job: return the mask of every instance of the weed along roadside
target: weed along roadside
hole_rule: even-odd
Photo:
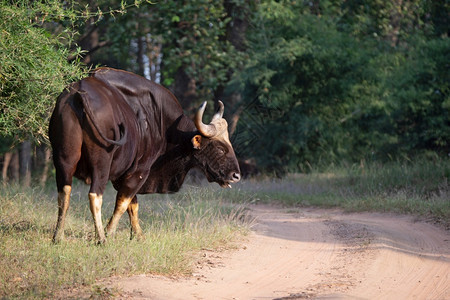
[[[202,249],[218,250],[236,246],[242,236],[249,232],[252,220],[247,215],[246,204],[262,203],[277,204],[300,212],[305,207],[341,208],[347,211],[366,211],[391,212],[418,216],[448,228],[450,221],[449,184],[450,170],[448,160],[434,163],[399,164],[366,166],[364,170],[353,166],[306,174],[291,175],[282,180],[262,178],[247,180],[227,190],[209,186],[197,188],[187,184],[180,193],[171,195],[153,195],[141,197],[140,220],[145,240],[129,240],[128,218],[121,218],[116,235],[101,246],[95,246],[95,234],[88,202],[86,198],[88,187],[81,184],[74,185],[70,209],[66,221],[66,239],[55,246],[51,241],[57,213],[54,187],[38,187],[25,189],[19,186],[3,186],[0,193],[0,297],[13,298],[51,298],[73,288],[86,290],[95,294],[105,292],[96,288],[96,281],[111,276],[127,276],[135,274],[159,274],[167,276],[189,276]],[[104,195],[103,211],[106,217],[114,208],[115,191],[109,185]]]
[[[117,234],[102,246],[95,246],[95,238],[89,206],[85,198],[87,187],[77,184],[73,190],[71,207],[66,222],[66,240],[56,245],[51,242],[51,233],[54,228],[56,209],[54,201],[55,195],[43,188],[24,189],[19,186],[8,186],[1,189],[0,200],[0,265],[2,269],[0,276],[0,297],[23,298],[35,298],[50,297],[62,289],[73,287],[92,287],[96,280],[110,276],[149,273],[169,275],[189,275],[195,259],[195,253],[205,248],[211,249],[226,248],[248,230],[245,221],[245,212],[241,205],[235,205],[226,199],[226,195],[212,189],[187,187],[179,194],[164,196],[154,196],[142,197],[141,206],[141,223],[146,239],[139,241],[129,239],[128,219],[121,220]],[[106,212],[112,212],[114,205],[114,190],[109,186],[104,197],[105,201],[103,207]]]
[[[428,160],[402,163],[398,162],[393,162],[385,164],[374,163],[363,166],[357,165],[352,165],[330,168],[324,171],[311,170],[310,174],[293,174],[283,179],[245,182],[245,188],[242,192],[246,193],[254,201],[264,203],[277,203],[285,206],[304,207],[341,208],[348,212],[389,212],[403,214],[412,214],[426,218],[445,227],[450,229],[450,159],[439,159],[433,162]]]

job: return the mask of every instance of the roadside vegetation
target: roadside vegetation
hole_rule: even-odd
[[[63,288],[75,286],[94,287],[95,280],[115,275],[150,273],[170,275],[189,274],[200,249],[216,249],[226,247],[248,230],[249,224],[244,207],[249,203],[269,203],[300,209],[304,207],[340,208],[346,211],[370,211],[415,214],[450,228],[450,117],[449,76],[450,46],[448,18],[449,2],[425,0],[395,1],[366,0],[362,6],[360,1],[335,0],[305,1],[271,0],[253,1],[231,0],[151,1],[84,1],[10,1],[0,0],[0,166],[2,170],[0,186],[0,298],[50,298]],[[57,246],[50,243],[57,217],[56,191],[53,178],[48,184],[50,157],[47,134],[49,117],[57,97],[67,84],[87,75],[95,66],[108,66],[134,72],[162,84],[174,93],[188,115],[202,102],[221,99],[225,103],[232,144],[238,157],[253,164],[263,175],[237,183],[230,191],[211,184],[198,189],[187,184],[179,194],[140,196],[140,218],[146,241],[129,241],[128,217],[123,215],[117,235],[102,246],[95,246],[93,225],[87,197],[88,187],[80,184],[74,188],[66,227],[66,240]],[[113,210],[115,194],[110,186],[103,199],[104,225]],[[213,105],[208,105],[207,115],[213,113]]]
[[[65,241],[56,245],[51,241],[57,214],[56,193],[54,189],[36,188],[24,188],[20,186],[6,186],[0,190],[0,265],[3,269],[0,273],[0,297],[16,298],[51,298],[54,293],[66,288],[75,286],[94,289],[95,280],[111,276],[148,273],[170,275],[185,275],[190,273],[201,249],[218,250],[229,246],[247,230],[245,212],[240,205],[232,205],[226,199],[209,189],[186,187],[183,193],[169,196],[153,195],[140,197],[140,219],[145,235],[145,241],[130,240],[128,215],[122,217],[118,232],[102,246],[96,246],[94,240],[94,229],[87,199],[88,187],[77,185],[74,189],[66,227]],[[103,210],[104,222],[110,217],[114,207],[114,191],[110,186],[104,196]]]
[[[278,204],[290,207],[306,207],[341,208],[349,212],[361,212],[365,211],[378,212],[387,212],[416,215],[426,218],[442,225],[450,230],[450,160],[437,158],[433,160],[425,159],[417,161],[410,161],[383,163],[377,163],[343,164],[339,166],[332,166],[320,171],[312,169],[308,174],[291,174],[282,179],[267,178],[263,179],[246,181],[229,193],[231,198],[235,197],[253,203],[265,203]]]
[[[180,193],[172,195],[140,195],[140,219],[145,235],[145,241],[129,240],[128,216],[123,215],[117,234],[102,246],[96,246],[94,240],[94,229],[87,199],[88,187],[77,183],[74,189],[66,227],[66,240],[58,245],[52,244],[51,239],[57,216],[56,193],[53,185],[46,187],[25,188],[15,185],[5,186],[0,191],[0,264],[3,268],[0,274],[0,297],[38,298],[49,297],[65,288],[80,287],[92,291],[93,295],[104,292],[95,290],[95,280],[116,275],[126,275],[147,273],[173,276],[190,274],[202,249],[217,250],[232,247],[250,228],[252,221],[245,206],[262,203],[280,205],[297,209],[304,207],[341,208],[347,211],[365,211],[388,212],[418,215],[450,229],[450,160],[437,159],[433,161],[397,162],[383,165],[376,163],[331,167],[324,171],[313,170],[306,174],[292,174],[283,179],[264,178],[248,179],[230,189],[224,189],[210,184],[200,187],[187,184]],[[113,209],[115,192],[110,186],[104,196],[103,213],[105,224]]]

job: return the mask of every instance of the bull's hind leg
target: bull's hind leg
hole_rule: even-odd
[[[142,240],[144,238],[142,230],[139,224],[139,220],[138,215],[139,205],[137,201],[137,197],[135,196],[130,203],[127,209],[128,214],[130,219],[131,231],[131,239],[133,239],[135,235],[136,236],[138,240]]]
[[[101,211],[102,203],[102,196],[101,194],[93,193],[89,193],[90,209],[93,216],[95,228],[96,235],[96,239],[99,244],[103,244],[106,240],[105,234],[102,223]]]
[[[57,223],[53,238],[53,242],[56,243],[60,242],[64,237],[64,227],[66,215],[69,207],[71,191],[72,189],[72,179],[81,155],[81,142],[77,135],[77,131],[73,129],[72,141],[65,138],[61,138],[56,141],[61,143],[52,142],[53,150],[53,157],[56,174],[56,180],[58,192],[58,216]]]
[[[70,104],[72,95],[64,91],[58,99],[54,112],[51,117],[49,127],[49,137],[53,151],[53,158],[56,174],[56,181],[58,193],[58,216],[57,223],[53,238],[54,243],[61,241],[64,237],[64,227],[66,215],[69,207],[70,197],[72,186],[72,178],[76,170],[79,161],[81,157],[82,137],[82,131],[76,115]]]
[[[107,235],[110,236],[114,234],[116,230],[119,221],[124,212],[126,211],[130,204],[133,198],[122,193],[118,192],[117,196],[116,197],[116,202],[114,212],[106,228]]]
[[[62,190],[58,192],[58,216],[57,223],[53,238],[53,242],[55,243],[59,242],[63,239],[64,235],[64,227],[66,215],[69,206],[70,200],[71,186],[69,185],[65,185],[62,189]]]
[[[103,199],[103,195],[108,181],[108,176],[110,169],[110,160],[104,158],[109,158],[107,152],[97,152],[95,159],[91,158],[90,164],[97,167],[91,172],[92,180],[89,195],[90,209],[93,217],[95,228],[96,235],[96,239],[98,244],[103,244],[106,240],[105,232],[103,227],[102,220],[102,215],[101,211]]]

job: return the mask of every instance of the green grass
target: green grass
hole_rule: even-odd
[[[148,273],[172,275],[190,274],[195,260],[195,254],[204,248],[213,249],[226,247],[242,233],[246,233],[245,212],[240,206],[230,204],[227,200],[210,189],[185,188],[183,193],[170,196],[153,195],[140,197],[140,219],[145,235],[145,241],[129,240],[128,216],[125,214],[122,218],[116,235],[101,246],[95,246],[93,224],[87,198],[87,187],[76,186],[72,194],[72,199],[66,224],[66,240],[55,246],[51,241],[52,233],[55,226],[57,213],[56,192],[47,191],[43,188],[25,189],[18,186],[8,186],[1,189],[0,198],[0,297],[36,298],[49,297],[64,287],[77,286],[93,287],[96,279],[117,275]],[[109,187],[104,198],[103,211],[104,223],[110,216],[114,206],[114,191]]]
[[[432,218],[435,222],[442,223],[450,229],[450,159],[439,159],[434,161],[426,160],[412,162],[381,164],[376,163],[352,165],[344,165],[332,168],[325,172],[313,171],[309,174],[292,174],[282,180],[266,178],[248,181],[241,184],[234,191],[230,191],[229,198],[236,199],[241,198],[248,202],[277,203],[287,206],[311,206],[329,208],[341,208],[348,212],[363,211],[390,212],[423,216]]]
[[[91,289],[94,294],[103,293],[95,289],[95,280],[112,276],[145,273],[172,275],[190,274],[200,249],[216,249],[226,247],[249,228],[250,223],[244,207],[249,203],[273,203],[295,208],[308,206],[328,208],[341,208],[347,211],[370,211],[404,213],[430,217],[450,228],[450,160],[443,160],[385,164],[351,165],[332,168],[326,172],[313,171],[309,174],[293,174],[282,180],[266,178],[245,180],[229,189],[222,189],[213,183],[201,188],[186,184],[181,192],[173,195],[148,195],[139,197],[141,225],[145,235],[145,241],[129,240],[129,222],[126,214],[122,217],[116,236],[109,239],[105,245],[95,246],[94,227],[87,199],[88,187],[80,184],[74,187],[66,227],[66,240],[56,246],[50,242],[57,217],[56,192],[53,187],[24,189],[19,186],[3,186],[0,191],[0,297],[21,298],[50,298],[64,287],[83,286]],[[103,211],[104,225],[111,215],[114,205],[115,191],[109,186],[104,196]]]

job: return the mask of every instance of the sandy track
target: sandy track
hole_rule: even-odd
[[[173,279],[157,276],[137,276],[113,279],[104,285],[120,289],[122,298],[147,299],[369,299],[450,299],[450,233],[424,222],[415,222],[412,217],[371,213],[345,214],[336,210],[301,209],[296,212],[265,206],[253,206],[252,213],[258,220],[254,230],[238,250],[218,252],[204,251],[197,270],[191,278]]]

